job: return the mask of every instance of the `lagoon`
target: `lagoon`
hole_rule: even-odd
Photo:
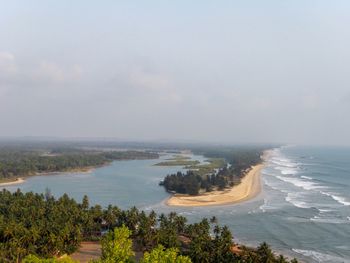
[[[80,202],[85,194],[89,196],[90,204],[100,204],[104,206],[112,204],[124,209],[134,206],[147,211],[154,210],[159,213],[166,213],[174,211],[187,217],[190,222],[198,221],[205,217],[209,218],[215,215],[221,224],[229,226],[232,231],[236,241],[248,245],[256,246],[263,241],[269,242],[274,250],[300,259],[306,262],[350,262],[350,162],[350,149],[309,148],[301,147],[285,147],[275,150],[262,172],[262,193],[254,199],[240,204],[211,207],[167,207],[163,202],[170,196],[158,184],[166,174],[173,173],[184,169],[180,167],[163,167],[153,165],[172,157],[170,154],[162,155],[160,159],[150,160],[116,161],[107,166],[98,168],[88,173],[67,173],[52,175],[30,177],[22,184],[7,186],[9,190],[14,191],[18,188],[24,191],[44,192],[47,187],[56,197],[66,193]],[[196,155],[191,157],[204,163],[205,157]]]

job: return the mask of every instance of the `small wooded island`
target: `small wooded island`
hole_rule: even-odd
[[[225,150],[217,151],[209,150],[200,153],[209,158],[206,164],[201,165],[197,163],[193,165],[187,165],[184,167],[189,169],[186,173],[180,172],[168,175],[160,183],[168,192],[173,193],[193,195],[197,195],[201,193],[210,192],[216,190],[221,191],[232,186],[239,184],[244,175],[250,170],[252,166],[256,165],[262,162],[263,149],[227,149]],[[179,156],[176,161],[172,161],[174,165],[179,165],[178,162]],[[172,163],[167,161],[166,165],[170,165]],[[187,162],[191,162],[190,160],[186,160]]]

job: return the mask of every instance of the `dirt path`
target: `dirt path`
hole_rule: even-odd
[[[72,254],[71,257],[72,259],[77,260],[82,263],[86,263],[93,259],[99,259],[101,255],[101,246],[99,241],[95,241],[97,242],[83,242],[82,241],[81,246],[78,251]]]

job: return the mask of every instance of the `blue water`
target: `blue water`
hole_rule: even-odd
[[[123,208],[134,206],[148,211],[152,209],[158,212],[166,212],[175,211],[185,216],[191,221],[197,221],[204,217],[217,216],[220,224],[226,224],[231,228],[236,241],[249,245],[258,245],[261,241],[266,241],[271,244],[274,250],[300,259],[306,262],[350,262],[350,148],[283,147],[273,150],[266,162],[266,167],[263,171],[262,180],[263,191],[256,199],[241,204],[216,207],[182,208],[166,207],[163,201],[169,196],[162,187],[158,187],[158,182],[168,173],[178,171],[181,167],[166,167],[152,166],[160,160],[117,161],[108,166],[97,169],[90,173],[30,177],[25,183],[7,188],[13,190],[20,188],[24,191],[44,192],[46,187],[50,188],[53,194],[58,196],[66,192],[78,200],[86,193],[89,197],[92,204],[98,203],[104,205],[115,204]],[[206,159],[200,156],[193,156],[201,161]],[[163,155],[162,159],[170,157]]]
[[[149,160],[139,160],[117,161],[111,163],[111,165],[101,167],[85,173],[64,173],[38,176],[34,176],[26,179],[24,183],[5,187],[10,191],[14,191],[18,188],[25,192],[32,191],[40,193],[44,193],[48,188],[53,195],[58,197],[65,193],[79,201],[81,201],[84,195],[88,195],[91,205],[99,204],[105,207],[111,204],[117,205],[121,208],[125,209],[134,206],[141,207],[149,205],[153,205],[161,202],[169,196],[159,184],[166,174],[173,173],[183,170],[182,167],[169,167],[155,166],[155,164],[172,157],[172,155],[166,154],[157,159]],[[203,163],[206,159],[202,156],[190,156]]]

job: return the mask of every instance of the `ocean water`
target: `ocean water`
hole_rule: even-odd
[[[44,192],[47,186],[56,197],[66,193],[80,201],[85,193],[89,196],[91,204],[97,203],[102,205],[115,204],[122,208],[127,208],[134,206],[149,211],[153,209],[159,213],[174,211],[185,216],[192,222],[200,220],[204,217],[216,216],[221,224],[228,225],[232,231],[236,242],[255,246],[264,241],[268,242],[275,251],[300,259],[304,262],[350,262],[350,148],[325,148],[295,147],[283,147],[272,150],[262,174],[262,193],[254,199],[240,204],[214,207],[181,208],[175,207],[167,207],[163,202],[169,195],[157,184],[165,175],[183,169],[179,167],[166,167],[152,166],[160,160],[117,161],[108,166],[96,169],[90,173],[37,176],[27,179],[25,183],[6,187],[13,192],[18,188],[27,191]],[[201,155],[192,157],[204,162],[205,158]],[[170,155],[163,155],[162,159],[170,158]]]
[[[298,258],[304,262],[350,262],[350,148],[333,148],[299,147],[294,146],[274,149],[266,162],[266,166],[262,173],[262,193],[255,199],[241,204],[216,207],[190,208],[169,208],[163,205],[151,208],[158,210],[167,211],[174,210],[186,216],[193,222],[205,217],[217,216],[221,224],[229,225],[237,242],[255,246],[264,241],[268,242],[274,250],[289,256]]]
[[[269,160],[263,176],[265,194],[264,195],[264,203],[260,208],[264,213],[268,213],[273,217],[280,217],[281,221],[276,229],[272,228],[277,235],[280,231],[284,233],[282,242],[286,245],[281,245],[282,250],[287,248],[298,254],[306,257],[309,261],[320,262],[350,262],[350,148],[290,147],[283,147],[274,150]]]

